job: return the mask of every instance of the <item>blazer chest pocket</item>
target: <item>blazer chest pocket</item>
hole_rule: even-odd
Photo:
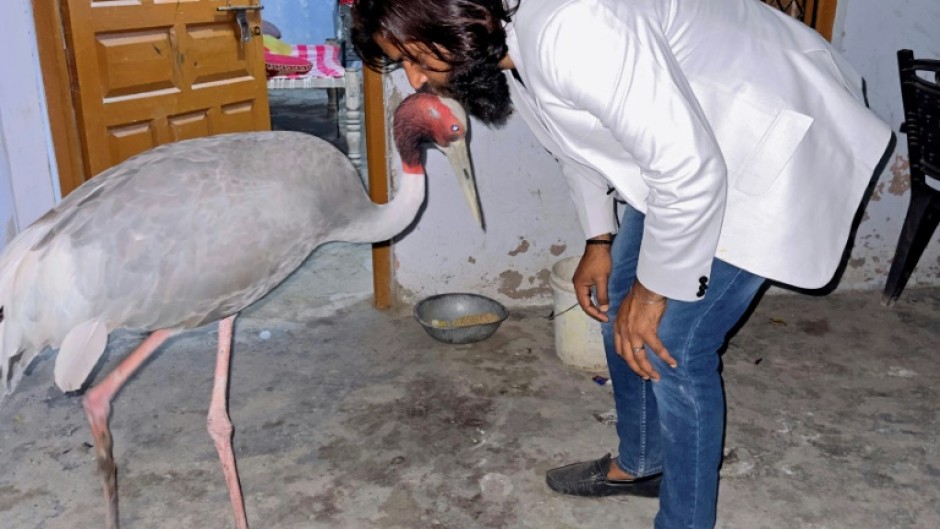
[[[778,112],[763,135],[743,162],[734,187],[741,192],[752,196],[761,194],[768,190],[787,165],[808,131],[814,120],[810,117],[794,111],[783,109]]]
[[[714,134],[727,164],[730,183],[736,190],[749,195],[759,195],[767,191],[780,175],[805,137],[814,120],[809,116],[771,104],[754,90],[741,89],[736,94],[709,81],[698,80],[690,82]]]

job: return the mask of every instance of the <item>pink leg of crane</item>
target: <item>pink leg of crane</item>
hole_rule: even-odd
[[[83,400],[83,407],[91,429],[96,450],[96,457],[103,480],[105,497],[108,507],[106,522],[106,529],[117,529],[119,525],[116,480],[116,469],[112,453],[112,441],[108,423],[111,400],[127,380],[172,333],[167,330],[159,330],[152,333],[126,358],[98,384],[88,391]]]
[[[220,458],[231,501],[233,507],[237,529],[248,529],[248,523],[234,455],[231,444],[233,429],[227,410],[227,396],[234,322],[236,316],[233,315],[219,322],[218,353],[211,402],[207,421],[209,433],[213,439]]]

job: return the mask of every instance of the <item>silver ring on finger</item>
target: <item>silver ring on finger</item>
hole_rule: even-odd
[[[642,345],[637,347],[632,347],[632,351],[635,352],[637,352],[645,349],[645,346]]]

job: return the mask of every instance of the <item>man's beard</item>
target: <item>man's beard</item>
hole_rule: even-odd
[[[447,86],[437,89],[441,94],[455,99],[465,108],[468,113],[481,121],[488,126],[503,126],[512,113],[512,104],[507,81],[503,72],[496,64],[489,64],[473,61],[453,68],[450,73]]]

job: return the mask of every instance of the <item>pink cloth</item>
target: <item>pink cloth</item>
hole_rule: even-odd
[[[264,54],[265,64],[268,77],[280,75],[286,75],[291,74],[298,75],[302,75],[308,72],[312,69],[312,63],[297,57],[272,53],[265,49]]]
[[[339,47],[331,44],[324,44],[310,45],[300,44],[291,46],[291,56],[309,61],[312,65],[311,71],[304,73],[290,73],[282,76],[293,79],[308,77],[331,78],[343,77],[344,71],[339,59]]]

